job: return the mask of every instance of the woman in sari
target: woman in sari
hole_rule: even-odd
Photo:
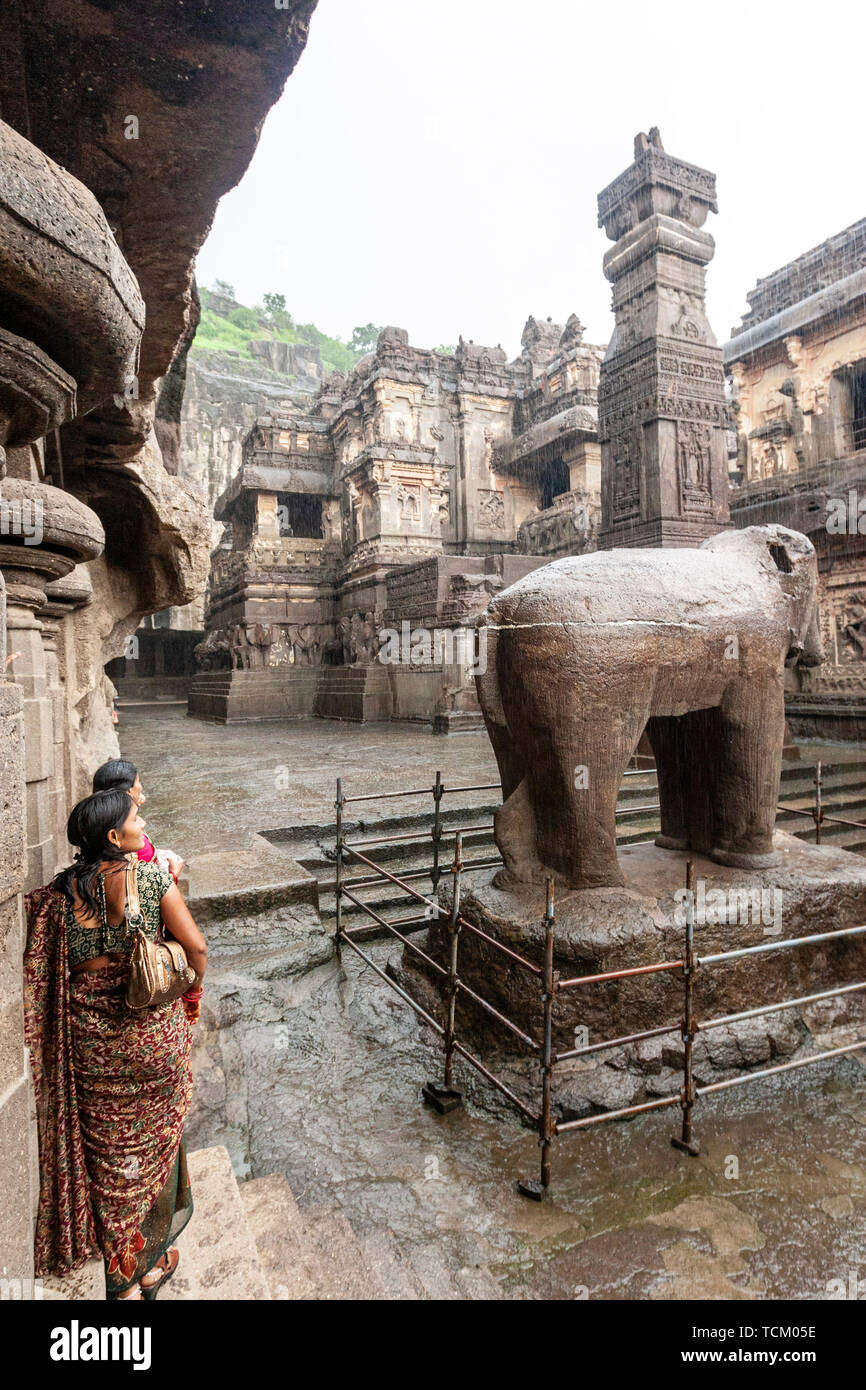
[[[205,943],[172,879],[155,861],[138,864],[138,889],[147,937],[155,941],[161,923],[184,948],[197,980],[188,995],[169,1004],[132,1012],[125,1002],[129,955],[134,940],[125,923],[127,861],[143,847],[144,830],[138,807],[125,790],[111,789],[88,797],[72,810],[66,835],[79,850],[71,867],[26,898],[28,934],[25,955],[25,1029],[36,1093],[40,1159],[40,1192],[35,1248],[37,1275],[64,1274],[80,1267],[97,1252],[104,1257],[108,1298],[153,1298],[177,1267],[179,1255],[171,1243],[190,1219],[192,1206],[182,1134],[191,1096],[190,1025],[198,1016],[206,956]]]

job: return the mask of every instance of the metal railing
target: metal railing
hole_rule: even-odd
[[[694,1080],[694,1047],[698,1033],[790,1008],[866,990],[866,980],[701,1021],[695,1015],[695,982],[701,972],[744,957],[863,936],[866,924],[779,941],[767,942],[701,957],[695,953],[694,930],[695,879],[693,859],[686,862],[687,903],[683,954],[680,958],[562,979],[554,967],[555,924],[553,879],[547,879],[543,924],[544,946],[540,965],[498,940],[463,915],[461,908],[464,873],[499,861],[463,861],[463,830],[456,830],[450,905],[447,909],[377,863],[343,835],[344,808],[349,802],[376,799],[376,795],[347,798],[338,779],[336,801],[336,948],[341,959],[343,946],[348,946],[441,1037],[444,1057],[443,1083],[428,1082],[423,1089],[424,1100],[444,1114],[462,1104],[462,1093],[454,1086],[454,1058],[458,1055],[495,1087],[537,1129],[541,1151],[539,1180],[521,1180],[517,1187],[523,1195],[541,1201],[550,1184],[552,1144],[556,1136],[659,1109],[681,1107],[681,1133],[670,1140],[674,1147],[693,1156],[700,1152],[693,1136],[692,1117],[696,1101],[712,1093],[834,1058],[866,1048],[866,1039],[698,1087]],[[553,1118],[552,1087],[557,1063],[676,1033],[681,1035],[683,1083],[677,1094],[561,1123]],[[553,1013],[557,997],[585,985],[679,971],[684,994],[681,1021],[562,1051],[553,1049]],[[542,1036],[536,1037],[513,1021],[459,977],[459,946],[462,932],[469,932],[534,979],[539,991]],[[457,1038],[456,1007],[461,996],[514,1036],[539,1061],[539,1108],[533,1109]],[[366,928],[345,926],[342,905],[345,897],[417,956],[442,983],[444,1023],[438,1021],[361,949],[354,937]],[[423,915],[390,922],[354,894],[343,874],[345,857],[357,859],[375,874],[362,882],[388,881],[425,908]],[[443,965],[398,928],[445,918],[447,964]],[[436,890],[442,874],[439,858],[441,835],[434,836],[435,858],[430,872]],[[434,794],[440,832],[439,808],[445,789],[437,772]],[[493,786],[448,789],[455,791],[493,790]],[[414,791],[386,796],[424,794]]]
[[[817,761],[814,781],[815,795],[814,804],[812,808],[808,810],[794,807],[788,804],[780,804],[776,810],[792,814],[811,817],[815,825],[815,844],[822,844],[822,828],[825,823],[839,824],[851,828],[866,829],[866,823],[838,817],[827,815],[823,808],[823,780],[822,761]]]

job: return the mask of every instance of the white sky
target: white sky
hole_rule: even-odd
[[[854,0],[753,0],[711,4],[706,0],[670,0],[662,7],[632,0],[319,0],[306,50],[265,124],[257,152],[242,183],[223,199],[197,265],[200,284],[227,279],[243,303],[259,302],[267,290],[283,292],[293,316],[347,340],[354,325],[370,321],[404,327],[418,347],[457,342],[457,334],[516,353],[528,313],[562,322],[573,309],[586,326],[588,341],[605,342],[611,332],[610,287],[600,268],[608,242],[597,224],[596,194],[632,162],[633,135],[658,124],[666,151],[717,173],[720,214],[705,224],[718,243],[708,274],[709,317],[721,343],[746,308],[745,293],[763,276],[866,214],[862,127],[864,18]]]

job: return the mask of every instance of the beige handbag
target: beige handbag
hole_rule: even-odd
[[[138,891],[138,855],[131,855],[128,861],[126,872],[126,902],[125,917],[128,931],[135,931],[135,939],[130,958],[126,997],[127,1005],[135,1011],[172,1002],[188,991],[195,983],[196,973],[189,964],[183,947],[178,942],[158,939],[153,943],[142,930],[144,921]]]

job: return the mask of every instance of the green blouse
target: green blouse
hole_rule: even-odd
[[[125,919],[118,924],[104,924],[97,920],[93,926],[82,926],[75,918],[72,902],[66,899],[66,919],[69,969],[102,955],[117,953],[130,954],[135,938],[135,931],[127,931]],[[138,887],[141,910],[144,921],[142,929],[150,940],[156,941],[161,921],[161,900],[173,882],[171,876],[157,865],[155,861],[138,863]],[[98,902],[101,896],[97,886],[96,897]]]

